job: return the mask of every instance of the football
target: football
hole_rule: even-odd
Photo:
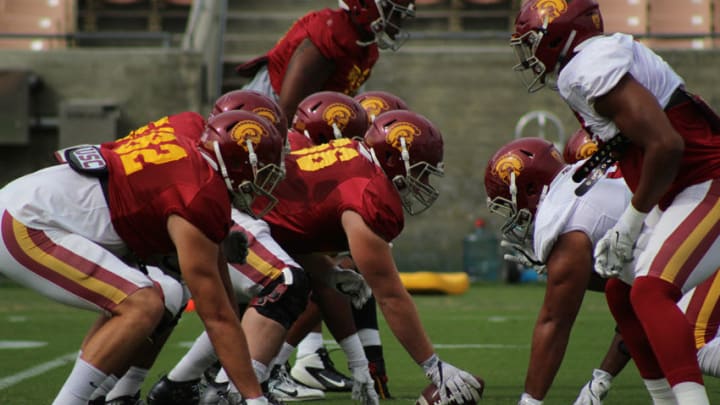
[[[415,405],[435,405],[440,404],[440,396],[437,387],[431,382],[422,392],[416,401]],[[479,403],[470,399],[470,401],[456,400],[450,396],[449,401],[446,405],[475,405]],[[479,395],[482,397],[485,385],[484,380],[476,375],[475,378],[480,384]]]

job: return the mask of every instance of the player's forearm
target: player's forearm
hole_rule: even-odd
[[[413,359],[419,364],[429,358],[434,352],[432,345],[421,323],[417,309],[412,299],[408,293],[403,290],[391,296],[385,297],[375,297],[385,319],[393,333]]]
[[[561,365],[567,346],[569,340],[569,336],[572,324],[564,322],[546,322],[538,321],[534,330],[532,344],[530,360],[526,376],[525,385],[525,391],[534,398],[539,399],[543,399],[547,394]]]

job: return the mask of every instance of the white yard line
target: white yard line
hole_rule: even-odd
[[[6,377],[0,379],[0,390],[5,389],[17,384],[22,381],[45,373],[51,370],[65,365],[68,363],[72,362],[76,359],[78,352],[72,352],[59,357],[53,360],[38,365],[22,371],[16,374]]]

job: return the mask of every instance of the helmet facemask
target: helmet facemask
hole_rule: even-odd
[[[509,42],[520,62],[514,66],[513,70],[518,73],[530,93],[535,92],[541,89],[546,85],[553,90],[557,90],[557,77],[564,63],[569,59],[568,56],[570,52],[577,35],[577,30],[571,30],[568,34],[562,46],[562,49],[557,53],[557,57],[552,70],[548,71],[548,67],[537,56],[538,49],[544,39],[546,41],[545,48],[553,49],[557,49],[562,38],[554,38],[548,37],[549,16],[545,16],[542,27],[538,27],[537,30],[530,30],[519,36],[513,36]]]
[[[400,173],[390,178],[393,184],[400,196],[403,207],[410,215],[416,215],[428,209],[437,199],[439,195],[439,191],[430,184],[430,175],[434,175],[440,177],[444,177],[443,165],[441,161],[436,167],[426,162],[422,161],[411,165],[409,153],[406,145],[405,138],[401,137],[400,141],[402,149],[400,157],[404,165],[405,176]],[[370,149],[374,160],[377,161],[374,150]]]
[[[490,212],[506,219],[501,228],[503,238],[515,243],[523,244],[532,236],[533,228],[533,215],[528,208],[517,209],[517,188],[514,173],[511,173],[509,190],[511,198],[510,200],[501,196],[497,196],[493,199],[487,198],[487,205]]]
[[[212,142],[215,155],[216,170],[221,174],[232,197],[232,203],[234,207],[255,218],[260,218],[272,209],[277,203],[277,198],[271,194],[280,181],[284,179],[285,173],[282,167],[275,164],[267,164],[260,166],[258,159],[251,141],[247,140],[247,145],[249,154],[248,158],[253,174],[253,181],[247,180],[243,181],[236,185],[236,181],[232,179],[228,172],[227,167],[221,153],[219,144],[216,140]],[[264,197],[264,204],[257,214],[252,208],[255,201],[258,196]]]
[[[403,206],[410,215],[416,215],[426,210],[437,200],[439,193],[430,183],[429,179],[431,174],[442,178],[444,174],[441,166],[438,168],[431,165],[426,162],[420,162],[410,166],[409,175],[405,176],[400,175],[396,176],[392,179],[393,184],[398,191],[400,195]]]
[[[247,140],[247,145],[249,153],[249,160],[253,173],[253,181],[244,181],[238,188],[238,192],[234,194],[233,203],[237,208],[247,212],[255,218],[261,218],[271,210],[278,202],[277,198],[272,195],[272,193],[276,187],[285,177],[285,172],[283,167],[273,163],[261,165],[259,162],[251,141]],[[262,197],[263,204],[261,207],[255,206],[253,210],[253,205],[257,197]]]
[[[409,38],[409,33],[402,28],[398,21],[410,19],[415,17],[415,8],[413,2],[405,6],[401,5],[391,0],[374,0],[380,17],[370,23],[370,29],[375,35],[375,41],[380,49],[389,49],[396,52]],[[388,34],[389,29],[394,35]]]
[[[539,60],[535,54],[540,43],[544,35],[544,30],[537,31],[531,30],[520,36],[511,38],[510,44],[514,51],[518,59],[519,63],[513,66],[513,71],[517,72],[523,82],[531,93],[542,89],[545,85],[545,80],[546,66]]]

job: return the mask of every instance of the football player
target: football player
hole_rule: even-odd
[[[513,68],[523,74],[529,91],[535,91],[547,85],[556,89],[589,133],[603,146],[574,179],[580,181],[579,194],[590,188],[602,169],[616,159],[632,192],[632,201],[618,221],[599,242],[594,253],[596,271],[609,279],[606,288],[606,297],[621,334],[655,403],[670,403],[703,405],[709,402],[698,363],[691,327],[676,304],[682,295],[712,275],[720,264],[718,213],[712,208],[720,201],[720,194],[716,191],[720,170],[720,118],[702,99],[686,90],[683,79],[659,56],[628,34],[604,35],[601,11],[596,0],[553,1],[531,0],[523,4],[515,21],[515,31],[510,42],[520,62]],[[650,227],[646,248],[635,258],[633,248],[651,211],[657,223]],[[632,279],[632,287],[617,278],[634,258],[634,266],[625,276]]]
[[[430,175],[442,175],[442,136],[435,126],[422,116],[408,111],[393,111],[378,117],[361,142],[345,138],[314,147],[290,152],[285,161],[288,177],[275,191],[279,203],[262,219],[269,227],[272,238],[306,270],[314,276],[310,278],[314,294],[322,295],[328,288],[337,284],[335,264],[327,254],[350,250],[358,269],[369,285],[392,331],[429,378],[448,395],[476,401],[482,388],[472,375],[439,360],[422,326],[411,298],[400,281],[390,250],[389,242],[401,232],[404,222],[403,209],[414,215],[427,209],[439,195],[430,182]],[[360,363],[355,364],[351,356],[347,359],[354,377],[353,397],[367,404],[378,403],[370,375],[356,376],[356,369],[366,370],[367,362],[361,349],[356,357]],[[352,342],[341,340],[340,345],[347,351]],[[337,309],[323,308],[324,313],[334,313]],[[317,300],[321,307],[325,301]]]
[[[0,190],[0,215],[3,238],[0,244],[0,268],[4,275],[61,303],[101,313],[101,320],[87,335],[72,371],[53,403],[57,405],[86,405],[92,394],[108,377],[123,375],[143,342],[164,332],[165,306],[160,289],[137,263],[153,263],[156,257],[177,253],[182,279],[196,299],[198,313],[205,323],[212,343],[234,381],[253,405],[267,403],[251,367],[245,337],[236,314],[233,294],[221,293],[229,290],[227,265],[220,245],[231,226],[230,204],[239,201],[246,210],[258,194],[267,197],[281,177],[282,139],[273,126],[248,112],[233,112],[228,133],[220,134],[198,114],[188,112],[162,118],[130,133],[127,137],[100,145],[84,145],[63,151],[66,163],[40,170],[13,181]]]
[[[291,129],[288,134],[291,151],[326,143],[333,139],[363,137],[369,125],[366,111],[356,100],[342,93],[331,91],[319,91],[308,96],[299,103],[292,120]]]
[[[704,375],[720,377],[720,340],[718,336],[720,329],[720,289],[716,286],[720,279],[720,272],[716,272],[714,275],[684,295],[678,303],[679,308],[684,312],[688,321],[692,326],[699,365]],[[600,405],[609,392],[614,378],[630,359],[621,340],[615,339],[599,368],[593,370],[591,379],[583,386],[576,400],[574,405]]]
[[[415,0],[385,0],[381,1],[351,0],[339,0],[339,8],[312,11],[297,20],[275,46],[266,54],[237,67],[238,74],[253,78],[244,88],[256,90],[274,97],[288,117],[292,116],[301,100],[317,91],[335,91],[354,96],[369,76],[379,56],[378,48],[396,51],[410,37],[403,27],[404,23],[415,16]]]
[[[366,110],[370,124],[372,123],[377,116],[384,112],[394,110],[409,110],[409,108],[405,101],[393,94],[386,91],[378,90],[361,92],[353,98]]]
[[[546,294],[533,331],[530,359],[525,380],[525,390],[518,405],[536,405],[542,403],[562,362],[572,327],[587,289],[602,291],[603,280],[593,272],[592,262],[593,246],[618,219],[629,202],[630,194],[622,178],[602,177],[589,192],[578,198],[574,193],[575,183],[570,179],[578,165],[567,165],[552,143],[541,138],[519,138],[500,148],[489,160],[485,173],[485,187],[490,211],[505,218],[502,230],[504,240],[502,244],[512,250],[512,258],[547,275]]]

